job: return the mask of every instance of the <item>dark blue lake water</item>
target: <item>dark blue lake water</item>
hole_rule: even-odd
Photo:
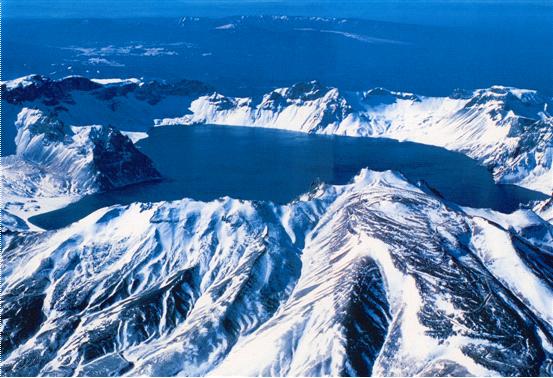
[[[311,189],[313,183],[319,180],[332,184],[345,184],[365,166],[376,171],[391,170],[401,171],[413,184],[422,179],[447,199],[462,205],[490,208],[506,212],[512,211],[530,200],[544,198],[544,195],[515,186],[495,184],[489,171],[464,155],[431,146],[385,139],[358,138],[316,135],[257,128],[217,126],[195,126],[191,127],[163,127],[150,130],[150,137],[138,142],[138,148],[152,159],[164,178],[161,182],[136,185],[115,191],[87,196],[65,208],[30,218],[31,222],[45,229],[59,228],[78,220],[99,208],[111,205],[181,199],[186,197],[202,200],[211,200],[224,196],[254,200],[267,200],[284,203]]]

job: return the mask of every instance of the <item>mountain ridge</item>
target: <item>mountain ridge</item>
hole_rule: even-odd
[[[470,94],[457,92],[446,98],[430,98],[378,88],[360,93],[342,93],[338,88],[326,87],[315,81],[267,92],[258,103],[251,98],[230,98],[217,94],[202,97],[192,102],[190,108],[191,114],[172,119],[155,120],[156,126],[206,124],[218,124],[276,128],[303,132],[366,137],[385,137],[434,145],[463,153],[490,168],[497,182],[516,184],[549,194],[553,192],[552,168],[553,164],[553,118],[549,113],[551,99],[541,96],[535,91],[499,86],[474,91]]]
[[[54,232],[9,232],[5,238],[6,330],[4,370],[26,375],[177,375],[235,374],[250,375],[298,375],[421,374],[531,375],[550,374],[553,323],[546,304],[553,296],[551,282],[542,279],[553,272],[549,257],[552,251],[533,240],[531,231],[526,238],[500,227],[484,209],[477,216],[445,205],[440,199],[406,182],[400,174],[364,170],[349,184],[341,186],[320,185],[288,205],[224,198],[210,202],[188,200],[115,206],[99,210],[71,226]],[[541,228],[552,234],[551,224],[527,220],[522,223],[516,214],[504,215],[503,222]],[[21,306],[27,309],[26,317],[16,310]],[[21,259],[31,259],[22,270]],[[24,323],[29,317],[37,319],[37,323]],[[251,360],[252,350],[258,358]]]

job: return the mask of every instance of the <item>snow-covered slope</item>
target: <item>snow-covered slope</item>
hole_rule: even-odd
[[[553,198],[549,198],[549,199],[542,201],[535,205],[534,210],[537,213],[544,219],[552,223],[553,223]]]
[[[4,209],[26,218],[41,208],[54,208],[83,195],[155,179],[161,177],[150,160],[136,149],[130,139],[112,127],[96,125],[88,126],[68,126],[58,119],[39,110],[24,108],[19,114],[16,122],[17,134],[15,140],[16,146],[16,154],[2,158],[2,191],[4,198]]]
[[[231,98],[217,93],[201,97],[192,103],[190,109],[193,113],[181,117],[156,120],[157,125],[206,123],[277,128],[306,132],[355,136],[388,137],[434,145],[461,152],[481,162],[492,170],[497,181],[516,184],[550,194],[553,190],[553,120],[548,109],[553,102],[534,91],[497,86],[472,92],[459,91],[447,98],[429,98],[406,93],[391,92],[383,89],[375,89],[362,93],[342,92],[335,88],[328,88],[315,81],[275,90],[266,94],[259,102],[249,98]]]
[[[502,218],[503,226],[491,220],[493,214],[472,214],[452,208],[392,172],[377,173],[364,170],[348,186],[320,186],[287,206],[225,198],[208,203],[186,200],[105,208],[64,229],[51,232],[9,231],[5,236],[3,370],[10,375],[228,375],[449,375],[550,375],[553,346],[553,313],[552,251],[504,228],[511,222],[509,216]],[[523,223],[517,215],[517,227],[534,227],[551,233],[551,225],[528,217]]]

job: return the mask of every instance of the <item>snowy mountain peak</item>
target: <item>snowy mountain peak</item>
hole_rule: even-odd
[[[27,86],[34,85],[41,83],[47,80],[46,78],[41,75],[36,74],[32,74],[26,76],[11,80],[5,81],[0,82],[0,86],[2,86],[8,90],[12,90],[16,88],[22,88]]]
[[[39,75],[30,75],[18,79],[2,82],[2,99],[11,104],[22,104],[38,100],[44,104],[52,106],[61,104],[65,106],[73,104],[75,100],[72,95],[77,92],[91,92],[95,98],[103,100],[111,100],[117,97],[125,97],[132,92],[140,100],[155,104],[169,96],[187,96],[205,94],[213,89],[209,86],[196,80],[182,80],[171,83],[163,81],[144,81],[136,78],[124,79],[90,79],[80,76],[69,76],[59,79],[52,79]]]
[[[51,176],[51,180],[61,180],[60,190],[69,192],[81,194],[110,189],[138,182],[159,178],[159,174],[155,169],[149,159],[137,150],[129,139],[114,128],[97,125],[89,126],[67,126],[62,122],[36,109],[24,108],[18,116],[16,141],[17,149],[16,157],[30,164],[36,164],[44,172]]]
[[[275,91],[283,96],[284,98],[292,100],[311,101],[319,98],[324,96],[328,92],[333,89],[328,88],[323,85],[319,81],[313,80],[314,81],[303,82],[297,83],[289,87],[277,89]]]
[[[536,91],[500,86],[492,86],[494,87],[474,91],[471,97],[465,106],[466,109],[475,108],[485,109],[493,117],[505,117],[509,115],[523,117],[533,119],[538,119],[549,116],[547,113],[547,107],[551,105],[551,100],[543,97]]]
[[[363,93],[363,99],[368,100],[374,97],[388,97],[396,99],[408,100],[417,101],[421,101],[421,99],[416,95],[412,93],[404,92],[392,91],[381,87],[377,87],[369,90]]]
[[[72,133],[71,129],[67,127],[60,121],[51,116],[46,115],[41,110],[24,108],[18,115],[15,125],[17,130],[16,143],[18,155],[24,155],[28,147],[29,140],[38,135],[42,135],[45,143],[54,142],[62,142],[66,136]]]
[[[33,101],[39,98],[44,98],[46,103],[54,105],[67,98],[71,91],[87,91],[100,88],[101,85],[86,78],[79,76],[70,76],[57,80],[53,80],[40,75],[31,75],[25,77],[1,83],[2,91],[2,99],[12,104],[20,104],[29,101]]]
[[[223,95],[215,91],[212,95],[206,97],[210,104],[218,109],[223,111],[229,109],[233,109],[234,107],[238,107],[247,106],[249,103],[248,99],[234,98],[230,98]]]

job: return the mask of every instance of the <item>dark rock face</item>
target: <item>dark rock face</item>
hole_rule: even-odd
[[[29,84],[12,88],[8,90],[4,83],[1,87],[2,99],[11,104],[20,104],[26,102],[34,101],[40,98],[43,98],[44,103],[48,105],[56,105],[61,102],[70,100],[69,93],[74,90],[83,91],[88,91],[100,88],[101,85],[83,77],[69,77],[58,80],[52,80],[40,75],[33,75],[28,78]]]
[[[465,109],[477,109],[480,107],[488,107],[491,118],[503,118],[507,116],[509,112],[514,112],[518,117],[535,119],[536,113],[547,108],[549,104],[549,100],[542,96],[537,92],[521,90],[520,93],[515,94],[512,88],[497,86],[489,88],[478,90],[472,93],[468,98],[470,99],[465,106]],[[461,99],[466,97],[459,96]]]
[[[353,279],[354,287],[351,300],[342,324],[346,329],[348,362],[344,367],[343,376],[371,376],[373,365],[380,352],[385,341],[391,317],[390,310],[383,278],[378,266],[373,259],[365,258],[360,264]]]
[[[318,81],[311,81],[309,82],[305,82],[297,83],[286,89],[284,93],[284,97],[294,100],[298,100],[307,101],[314,100],[323,96],[331,89],[326,87]]]
[[[198,96],[215,91],[212,87],[196,80],[180,80],[172,83],[152,81],[147,82],[135,89],[135,94],[138,99],[147,101],[149,104],[154,105],[166,96],[179,96],[183,97]]]
[[[409,100],[417,102],[421,101],[420,97],[414,94],[408,93],[399,92],[395,92],[388,90],[384,88],[375,88],[368,91],[364,94],[363,99],[367,99],[371,96],[375,96],[388,97],[395,100],[396,99]]]
[[[94,165],[99,175],[100,190],[108,190],[116,188],[120,186],[150,180],[157,179],[161,177],[160,173],[155,169],[151,160],[145,155],[138,151],[130,139],[112,127],[102,128],[97,134],[92,137],[94,145],[93,150]]]
[[[221,95],[217,93],[213,93],[209,98],[210,103],[216,106],[218,110],[228,110],[232,109],[236,106],[236,102],[232,100],[225,96]]]

